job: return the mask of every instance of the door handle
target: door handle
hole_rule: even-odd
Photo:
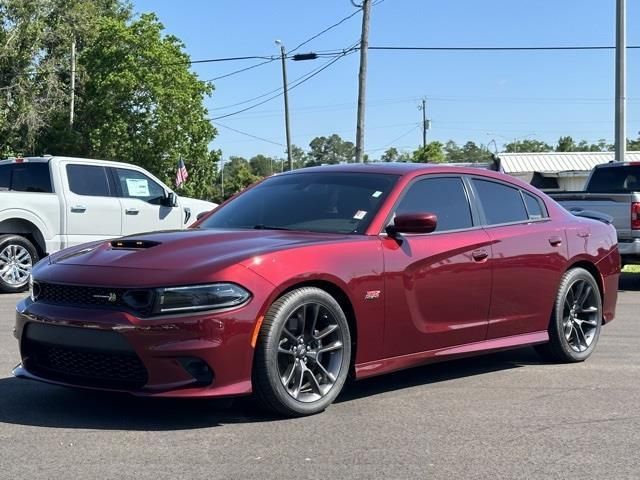
[[[488,251],[484,249],[480,249],[472,252],[472,256],[475,262],[481,262],[487,259],[489,255]]]
[[[548,239],[550,245],[553,246],[557,246],[561,245],[562,241],[562,240],[560,236],[553,236]]]
[[[71,212],[79,213],[83,213],[87,210],[86,206],[82,205],[76,205],[71,207]]]
[[[139,210],[135,208],[128,208],[125,210],[125,214],[130,215],[137,215],[139,212]]]

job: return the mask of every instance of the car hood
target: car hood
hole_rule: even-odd
[[[208,271],[221,269],[254,257],[283,249],[299,247],[322,243],[331,243],[354,240],[354,236],[271,230],[215,230],[191,229],[135,235],[114,240],[83,245],[59,252],[50,257],[50,264],[155,270],[187,270],[204,269]]]

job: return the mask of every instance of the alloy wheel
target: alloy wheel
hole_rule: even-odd
[[[296,309],[285,321],[279,340],[277,360],[280,379],[288,394],[297,401],[308,403],[316,401],[327,395],[334,385],[339,375],[342,364],[344,340],[342,331],[338,322],[326,307],[318,303],[305,303]]]
[[[562,323],[564,336],[571,349],[578,353],[586,351],[592,344],[596,336],[599,318],[601,314],[599,306],[598,291],[592,287],[590,283],[582,279],[577,279],[569,288],[565,297],[563,308],[563,316]]]
[[[28,280],[32,268],[33,262],[31,255],[27,249],[20,245],[10,244],[0,251],[0,278],[7,284],[11,286],[17,286],[25,284]]]

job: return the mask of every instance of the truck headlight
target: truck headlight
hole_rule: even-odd
[[[205,285],[163,288],[157,289],[156,302],[154,310],[155,314],[185,312],[206,310],[228,308],[240,305],[246,302],[252,295],[241,286],[231,283],[222,282]]]

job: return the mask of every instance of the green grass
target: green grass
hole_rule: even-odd
[[[640,265],[627,265],[623,270],[623,272],[632,273],[640,273]]]

